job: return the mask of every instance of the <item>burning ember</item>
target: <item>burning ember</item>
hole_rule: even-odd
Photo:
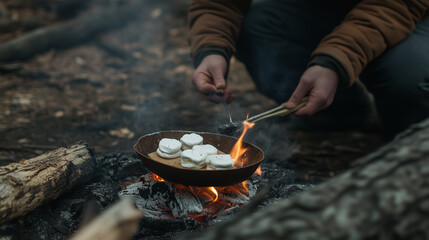
[[[256,174],[261,177],[262,175],[261,167],[260,166],[256,169],[255,174]]]
[[[212,202],[216,202],[218,200],[219,196],[219,194],[216,188],[217,187],[198,187],[186,186],[179,184],[175,184],[177,188],[178,187],[183,189],[187,189],[197,195],[204,196],[207,198],[205,199],[211,199],[208,201]],[[166,182],[164,179],[153,173],[152,174],[153,181],[154,180],[158,182]]]
[[[186,218],[190,217],[200,222],[205,222],[221,214],[225,214],[248,202],[256,193],[260,181],[258,177],[254,175],[248,180],[234,186],[220,187],[199,187],[187,186],[167,182],[155,174],[150,173],[140,177],[139,182],[130,185],[125,189],[119,192],[120,198],[133,198],[138,208],[141,209],[145,216],[156,219],[165,219]]]
[[[245,121],[244,124],[243,131],[238,140],[235,144],[232,149],[229,153],[234,160],[234,165],[237,167],[242,167],[248,160],[248,158],[246,154],[247,149],[243,147],[243,139],[248,129],[252,128],[255,124],[247,121]]]
[[[160,182],[166,182],[164,179],[153,173],[152,172],[152,177],[155,181]]]

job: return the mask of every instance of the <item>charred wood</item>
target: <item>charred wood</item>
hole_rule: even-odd
[[[138,230],[140,220],[143,216],[142,212],[136,208],[131,199],[124,199],[107,210],[93,220],[87,225],[78,230],[69,240],[109,240],[130,239]]]
[[[78,183],[87,180],[95,165],[92,151],[88,147],[86,143],[78,143],[71,146],[61,148],[48,152],[37,157],[0,167],[0,223],[6,222],[12,219],[26,214],[44,203],[57,198],[64,192],[70,189]]]
[[[356,166],[348,171],[321,184],[312,190],[307,191],[245,216],[238,215],[229,221],[200,234],[188,236],[180,239],[429,239],[429,119],[412,127],[392,141],[373,153],[358,160]]]
[[[97,10],[83,15],[79,17],[66,22],[56,24],[36,29],[4,43],[0,47],[0,61],[5,61],[25,59],[29,58],[37,54],[53,48],[56,49],[69,47],[78,44],[82,43],[88,40],[98,33],[111,29],[116,28],[128,22],[143,11],[143,7],[148,1],[136,1],[119,7],[111,7]]]

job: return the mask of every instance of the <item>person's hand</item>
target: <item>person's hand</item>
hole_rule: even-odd
[[[307,95],[309,95],[309,100],[306,106],[295,112],[295,115],[298,116],[312,115],[319,111],[324,109],[331,105],[333,101],[338,84],[339,80],[337,73],[331,69],[317,65],[315,65],[307,69],[302,75],[297,87],[287,102],[286,105],[287,108],[292,108],[299,104],[302,99]]]
[[[222,96],[214,94],[219,90],[223,90],[224,92],[223,98],[229,103],[234,99],[232,92],[226,88],[226,81],[224,77],[226,73],[227,69],[227,63],[224,57],[216,54],[212,54],[205,57],[195,71],[192,78],[192,82],[197,91],[205,95],[209,101],[213,102],[218,103],[223,101]]]

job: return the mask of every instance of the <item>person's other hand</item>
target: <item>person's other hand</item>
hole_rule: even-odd
[[[214,94],[220,90],[224,90],[223,99],[224,97],[229,104],[234,98],[232,92],[226,88],[226,81],[224,77],[226,73],[227,69],[227,63],[224,57],[216,54],[212,54],[205,57],[195,71],[192,78],[192,82],[197,91],[205,95],[209,101],[213,102],[218,103],[223,101],[221,96]]]
[[[322,110],[330,106],[333,101],[338,84],[339,80],[338,75],[334,70],[324,67],[316,65],[307,69],[302,75],[297,87],[287,102],[286,105],[287,108],[292,108],[296,106],[306,95],[309,95],[309,100],[306,106],[295,112],[295,116],[310,116],[321,110]]]

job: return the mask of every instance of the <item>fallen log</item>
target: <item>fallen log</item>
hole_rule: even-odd
[[[56,49],[69,47],[86,41],[98,33],[110,29],[116,28],[126,23],[139,14],[142,14],[143,8],[148,1],[139,0],[119,7],[117,6],[100,9],[83,15],[72,20],[40,28],[23,34],[0,45],[0,61],[23,60],[53,48]]]
[[[93,220],[88,224],[71,236],[70,240],[115,240],[130,239],[138,230],[140,220],[143,216],[142,212],[136,208],[132,200],[128,199],[124,199],[114,205]]]
[[[95,165],[93,153],[85,143],[78,143],[71,146],[61,148],[48,152],[37,157],[0,167],[0,224],[27,213],[46,202],[56,198],[66,191],[70,189],[75,185],[88,179]]]
[[[321,184],[315,188],[297,195],[245,216],[239,214],[234,218],[202,233],[181,238],[189,240],[202,239],[271,239],[366,239],[429,239],[429,119],[413,126],[388,144],[371,154],[358,160],[356,166],[348,171]]]

